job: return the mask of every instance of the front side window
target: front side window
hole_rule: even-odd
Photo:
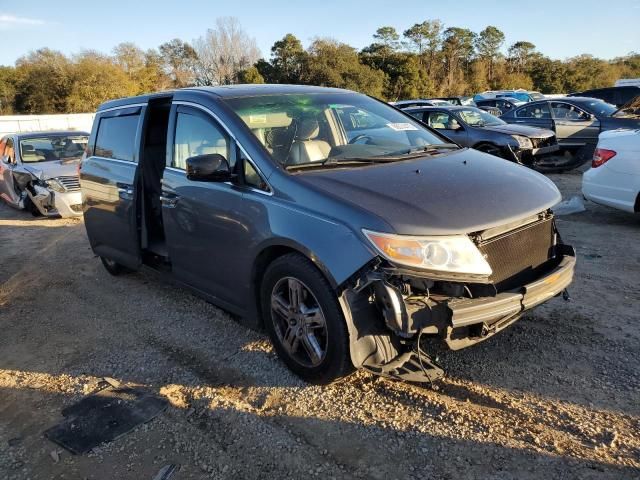
[[[3,155],[8,159],[9,163],[15,163],[15,151],[14,142],[12,138],[8,138],[6,142],[5,150]]]
[[[528,105],[517,110],[516,113],[516,117],[522,118],[548,119],[552,117],[547,103],[543,103],[539,104]]]
[[[133,162],[136,140],[136,135],[139,119],[139,115],[123,115],[125,116],[101,117],[96,137],[96,141],[94,154],[100,157]]]
[[[444,130],[451,129],[452,124],[454,121],[457,122],[450,114],[443,112],[430,112],[428,115],[428,124],[431,128]]]
[[[194,114],[179,112],[177,117],[174,144],[174,152],[171,167],[186,170],[186,160],[191,157],[208,154],[219,154],[223,156],[231,163],[229,152],[230,143],[227,136],[220,127],[216,125],[213,121],[198,114]]]
[[[561,102],[551,102],[551,108],[555,119],[566,120],[589,120],[589,115],[585,112],[581,110],[573,105],[567,103]]]
[[[416,148],[445,143],[441,138],[410,117],[385,104],[363,95],[352,93],[312,93],[308,94],[268,95],[232,98],[224,100],[243,121],[275,161],[285,166],[324,163],[334,160],[362,159],[404,154]]]

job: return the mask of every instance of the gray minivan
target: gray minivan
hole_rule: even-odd
[[[267,330],[280,357],[294,372],[309,382],[327,383],[360,367],[382,375],[414,381],[431,381],[443,372],[422,347],[429,336],[455,350],[481,342],[516,321],[523,312],[565,291],[573,276],[576,254],[560,240],[550,207],[561,199],[557,188],[547,178],[522,166],[450,143],[446,138],[386,103],[347,90],[287,85],[240,85],[185,89],[107,102],[99,107],[81,169],[84,218],[90,245],[112,275],[146,266],[164,274],[208,300],[239,316],[247,325]]]

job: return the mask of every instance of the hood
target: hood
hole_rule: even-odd
[[[512,135],[520,135],[532,138],[546,138],[554,135],[553,131],[546,129],[524,125],[514,124],[507,124],[505,125],[496,125],[483,127],[485,130]]]
[[[376,164],[360,168],[328,169],[303,172],[295,176],[311,186],[380,218],[390,225],[395,233],[411,235],[437,235],[469,233],[513,222],[548,209],[561,200],[561,195],[553,182],[535,171],[497,157],[469,149],[462,149],[445,155],[384,164]]]
[[[43,180],[63,176],[77,176],[77,166],[80,160],[67,161],[55,161],[32,163],[33,164],[23,163],[23,168],[37,178]]]

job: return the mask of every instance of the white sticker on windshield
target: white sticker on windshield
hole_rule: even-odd
[[[416,131],[419,129],[413,125],[409,123],[388,123],[387,126],[392,129],[396,131]]]

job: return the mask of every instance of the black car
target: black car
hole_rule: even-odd
[[[631,101],[636,97],[640,95],[640,87],[636,86],[621,86],[617,87],[610,87],[594,89],[569,94],[568,97],[588,97],[600,99],[604,101],[620,108]]]
[[[571,152],[578,160],[586,160],[592,157],[600,132],[620,128],[640,128],[640,118],[621,112],[614,106],[599,99],[583,97],[562,97],[553,99],[531,102],[503,114],[500,118],[509,123],[520,124],[549,129],[554,131],[561,149]]]
[[[476,101],[476,105],[480,108],[494,115],[496,115],[493,111],[498,111],[497,116],[499,116],[517,107],[526,103],[511,97],[506,97],[504,98],[499,98],[485,99]]]
[[[424,123],[442,133],[448,138],[459,145],[469,147],[513,161],[536,167],[542,155],[553,153],[559,149],[553,131],[543,129],[517,125],[510,125],[496,117],[476,107],[458,106],[449,107],[417,107],[404,110]]]

